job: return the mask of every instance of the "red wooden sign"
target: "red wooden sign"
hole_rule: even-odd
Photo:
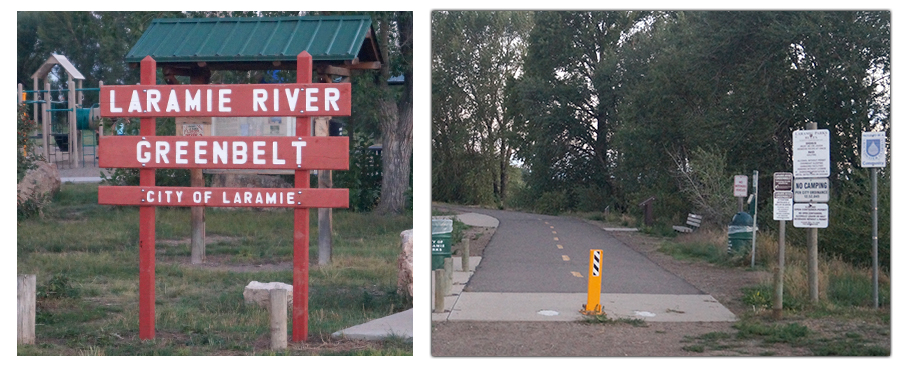
[[[100,167],[140,168],[140,187],[99,187],[98,200],[99,204],[139,206],[139,337],[143,340],[155,338],[155,242],[156,206],[222,206],[285,207],[294,208],[292,338],[294,342],[307,340],[308,334],[309,248],[309,207],[349,207],[348,189],[310,189],[309,169],[347,169],[349,164],[349,142],[347,138],[310,137],[311,116],[350,116],[350,84],[311,84],[312,56],[304,50],[297,58],[297,84],[249,85],[186,85],[156,86],[156,61],[147,55],[141,62],[141,86],[105,86],[101,88],[101,104],[103,117],[141,117],[141,136],[100,138]],[[156,118],[178,116],[296,116],[296,137],[155,137]],[[155,174],[157,168],[215,168],[294,169],[294,189],[176,187],[156,187]]]
[[[99,186],[98,204],[109,205],[155,206],[173,206],[184,207],[193,206],[216,207],[272,207],[295,208],[319,208],[323,207],[340,208],[349,208],[349,189],[311,189],[275,188],[232,188],[133,186]]]
[[[349,116],[351,112],[351,85],[347,83],[300,83],[296,84],[177,85],[134,85],[102,86],[100,94],[101,116],[106,117],[166,117],[189,116],[201,117],[246,116]]]
[[[98,152],[100,168],[169,168],[244,169],[262,169],[347,170],[349,166],[349,137],[227,137],[139,136],[111,136],[101,137]]]

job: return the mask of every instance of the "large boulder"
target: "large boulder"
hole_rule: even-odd
[[[26,172],[24,176],[17,186],[18,196],[17,204],[21,205],[25,202],[32,199],[38,199],[42,203],[60,191],[61,183],[60,175],[58,170],[54,164],[42,161],[34,162],[35,167]]]
[[[398,259],[399,272],[398,277],[398,292],[407,295],[412,299],[413,293],[413,230],[412,229],[401,232],[401,253]]]
[[[262,283],[255,281],[251,281],[244,289],[243,293],[245,304],[256,304],[266,308],[269,308],[270,292],[274,289],[286,289],[288,306],[290,308],[292,304],[292,285],[279,282]]]

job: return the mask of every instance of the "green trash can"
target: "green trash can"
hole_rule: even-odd
[[[443,269],[444,265],[444,260],[450,258],[451,254],[452,238],[452,229],[453,221],[450,219],[432,219],[432,235],[431,239],[432,247],[432,270]]]
[[[734,216],[728,228],[728,254],[734,254],[748,251],[751,245],[753,234],[753,220],[749,213],[741,212]]]

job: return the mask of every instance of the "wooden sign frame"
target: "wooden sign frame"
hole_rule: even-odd
[[[349,164],[349,139],[342,137],[311,137],[311,116],[350,116],[350,84],[312,84],[312,56],[304,50],[297,58],[297,84],[235,85],[156,85],[156,61],[148,55],[140,62],[141,84],[129,86],[101,86],[101,104],[103,117],[140,117],[140,136],[104,137],[98,154],[101,167],[125,167],[140,168],[140,186],[122,187],[101,186],[98,190],[98,203],[109,205],[139,205],[139,337],[143,340],[155,338],[155,242],[156,206],[258,206],[294,208],[292,338],[294,342],[308,339],[309,245],[309,207],[349,207],[348,189],[310,189],[310,169],[347,169]],[[181,116],[296,116],[296,137],[155,137],[156,117],[176,117]],[[157,187],[155,183],[156,168],[289,168],[294,170],[294,189],[210,188],[200,187]],[[223,142],[247,144],[247,163],[233,163],[238,154],[233,151],[228,159],[231,163],[211,164],[212,159],[202,147],[211,147],[217,140],[220,145],[219,159],[228,154],[221,152]],[[146,155],[157,143],[170,146],[165,159]],[[203,96],[211,96],[206,101],[196,101]],[[304,147],[302,160],[299,145]],[[263,93],[273,98],[263,99]]]

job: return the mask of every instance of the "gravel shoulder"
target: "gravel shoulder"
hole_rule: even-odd
[[[766,342],[760,338],[735,338],[736,330],[732,322],[709,322],[687,323],[652,322],[636,325],[620,321],[604,323],[562,322],[433,322],[431,329],[431,356],[647,356],[666,357],[689,356],[807,356],[814,354],[807,345]],[[768,314],[750,308],[741,302],[744,288],[772,280],[768,271],[752,271],[739,267],[728,267],[698,261],[678,260],[657,250],[662,243],[662,239],[635,232],[611,232],[619,240],[664,268],[712,296],[739,317],[764,317]],[[861,334],[864,339],[890,351],[890,325],[857,323],[852,320],[824,318],[809,319],[787,316],[780,323],[798,323],[808,327],[816,339],[840,339],[849,332]],[[471,238],[470,251],[473,256],[479,256],[490,240],[493,229],[471,227],[463,233]],[[682,234],[668,241],[690,242],[694,236],[707,236],[711,234]],[[587,221],[598,226],[604,226],[603,222]]]

